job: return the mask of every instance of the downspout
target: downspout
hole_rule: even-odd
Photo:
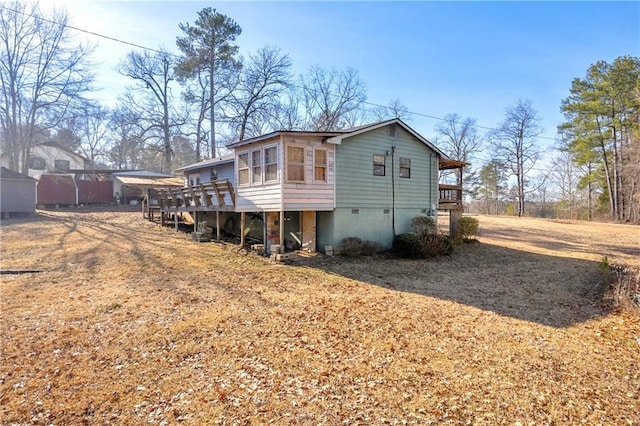
[[[395,238],[396,234],[395,223],[395,184],[394,157],[396,147],[392,145],[391,150],[391,157],[392,165],[391,163],[392,179],[392,230],[394,238]]]
[[[434,213],[433,196],[434,196],[433,189],[434,186],[432,182],[429,186],[429,210],[430,216],[435,216],[436,220],[436,227],[438,224],[438,216],[437,209]],[[429,178],[433,183],[433,155],[430,151],[429,156]],[[440,184],[440,176],[436,176],[436,186]]]

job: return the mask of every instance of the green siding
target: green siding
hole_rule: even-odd
[[[423,211],[437,213],[431,207],[437,207],[437,183],[438,175],[436,155],[432,150],[398,125],[395,138],[390,137],[388,126],[343,140],[341,145],[336,146],[336,211],[318,214],[318,245],[321,250],[324,245],[333,245],[337,253],[342,239],[352,236],[377,242],[386,248],[390,247],[394,238],[392,219],[394,215],[392,185],[395,180],[395,234],[411,232],[411,219],[416,216],[424,215]],[[386,155],[386,176],[373,176],[373,155]],[[400,178],[399,170],[400,157],[411,159],[411,178]],[[390,152],[395,145],[393,156],[385,153]],[[358,209],[358,214],[353,214],[353,209]],[[383,211],[389,209],[388,214]]]
[[[332,212],[317,212],[317,243],[319,251],[324,251],[324,245],[332,245],[336,253],[340,253],[340,244],[344,238],[356,236],[361,239],[377,242],[384,248],[390,248],[393,240],[392,218],[390,213],[385,213],[383,208],[358,208],[358,213],[354,215],[353,208],[338,208]],[[421,214],[421,210],[413,208],[396,209],[395,217],[396,223],[396,234],[411,232],[411,219]]]
[[[336,206],[348,208],[392,208],[392,170],[395,177],[395,201],[396,209],[403,208],[431,209],[433,203],[436,203],[437,165],[435,154],[426,146],[403,129],[397,125],[395,138],[389,137],[389,128],[388,126],[345,139],[336,148]],[[394,155],[386,155],[386,176],[373,176],[373,155],[384,155],[392,150],[392,146],[396,146]],[[399,158],[407,158],[411,160],[411,178],[399,178]]]
[[[391,212],[385,214],[383,208],[358,208],[358,214],[354,214],[351,208],[337,208],[334,214],[334,243],[335,251],[339,253],[341,241],[345,238],[355,236],[363,240],[375,241],[385,247],[390,247],[393,240],[393,236],[391,216]]]

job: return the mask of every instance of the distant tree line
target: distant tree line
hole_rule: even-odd
[[[325,68],[317,64],[298,76],[292,73],[293,60],[278,47],[267,45],[242,57],[236,42],[242,30],[234,20],[210,7],[200,10],[192,23],[180,23],[175,52],[165,48],[132,50],[120,62],[116,70],[132,82],[119,96],[117,104],[110,109],[91,97],[96,90],[91,58],[95,47],[77,42],[69,31],[67,13],[59,11],[44,17],[37,4],[17,0],[0,4],[0,123],[1,149],[14,170],[26,172],[32,146],[52,140],[87,157],[94,168],[136,169],[143,168],[171,173],[174,168],[224,154],[226,144],[277,130],[336,130],[395,117],[410,121],[411,111],[396,98],[384,107],[367,103],[367,89],[357,70]],[[435,142],[449,157],[470,163],[463,174],[467,211],[591,220],[601,218],[640,223],[640,58],[623,56],[610,63],[598,61],[588,69],[584,78],[575,78],[561,106],[566,121],[559,127],[553,162],[541,164],[542,153],[540,118],[531,101],[522,98],[506,108],[503,120],[490,129],[479,127],[473,118],[448,113],[435,127]],[[442,180],[453,179],[445,173]]]

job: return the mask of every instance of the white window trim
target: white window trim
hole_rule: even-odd
[[[313,151],[313,174],[312,178],[314,183],[329,183],[328,171],[329,155],[329,150],[325,148],[314,148]],[[325,153],[325,162],[324,166],[325,172],[325,180],[316,180],[316,176],[315,172],[316,166],[316,152],[318,151],[324,151]]]
[[[271,145],[266,145],[262,147],[263,175],[263,184],[270,184],[279,182],[279,161],[278,148],[279,148],[278,144],[269,144]],[[275,163],[266,164],[266,150],[271,148],[275,148],[276,152],[275,157]],[[275,179],[271,180],[267,180],[267,173],[266,169],[267,165],[271,165],[275,164],[276,168],[276,175]]]
[[[251,170],[252,172],[251,163],[251,158],[250,151],[242,151],[237,153],[236,158],[236,180],[238,187],[242,186],[243,187],[251,185]],[[247,183],[240,183],[240,170],[239,157],[247,153],[247,164],[248,176],[249,178]]]
[[[285,153],[284,167],[286,175],[286,182],[291,183],[306,183],[307,179],[306,175],[307,165],[307,149],[306,151],[307,146],[302,144],[288,143],[285,146]],[[291,180],[288,175],[288,167],[289,163],[288,156],[288,147],[295,147],[303,149],[303,164],[302,162],[303,170],[303,180]]]
[[[249,155],[250,169],[250,182],[251,186],[262,186],[264,178],[264,155],[263,151],[261,146],[261,148],[251,150]],[[254,178],[254,172],[253,157],[256,152],[260,152],[260,161],[258,167],[260,167],[260,181],[255,183]]]

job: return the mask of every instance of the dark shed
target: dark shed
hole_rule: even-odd
[[[26,216],[35,215],[36,207],[36,180],[30,177],[11,170],[2,166],[0,169],[0,217],[5,218],[13,216]]]
[[[77,200],[78,196],[78,189],[73,174],[42,174],[37,184],[37,204],[43,206],[48,205],[52,206],[65,205],[74,205],[78,204]]]

